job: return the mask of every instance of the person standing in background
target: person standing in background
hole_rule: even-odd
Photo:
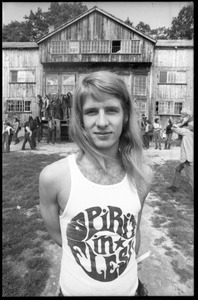
[[[36,136],[38,145],[39,145],[42,138],[42,121],[40,117],[38,116],[37,115],[35,119],[36,125],[36,129],[37,127],[36,132]]]
[[[160,135],[162,127],[160,123],[158,118],[155,118],[153,125],[153,136],[155,144],[155,149],[158,149],[158,145],[160,150],[161,150],[161,137]]]
[[[18,133],[20,130],[20,122],[18,118],[16,117],[14,120],[13,126],[14,130],[14,136],[13,136],[15,143],[14,142],[15,145],[19,143],[20,141],[18,137]]]
[[[31,140],[33,148],[36,148],[36,138],[37,130],[37,126],[36,122],[30,114],[29,119],[29,124],[31,132]]]
[[[32,144],[31,136],[32,132],[30,129],[30,125],[29,121],[26,121],[24,125],[24,139],[22,147],[22,150],[25,150],[25,146],[28,141],[29,143],[30,147],[33,151],[34,148]]]
[[[179,187],[179,182],[181,174],[181,171],[184,169],[188,180],[191,186],[192,192],[192,196],[194,192],[194,176],[193,157],[193,153],[194,125],[192,120],[191,122],[189,122],[188,126],[184,126],[184,123],[182,129],[179,124],[174,124],[172,128],[172,131],[182,136],[180,155],[180,164],[176,167],[175,172],[174,179],[173,177],[172,185],[167,188],[171,190],[174,192],[178,191]]]
[[[12,139],[13,133],[14,131],[10,123],[11,122],[4,122],[3,126],[2,137],[2,152],[4,152],[9,153],[10,151],[10,146]]]
[[[47,143],[48,145],[50,141],[51,139],[51,141],[54,146],[55,140],[55,131],[56,123],[55,119],[51,116],[49,116],[48,121],[48,132],[47,139]]]
[[[150,143],[150,136],[149,136],[151,128],[151,124],[149,120],[146,120],[145,135],[145,142],[144,142],[146,150],[147,149],[149,149]]]
[[[170,117],[167,121],[166,125],[165,126],[165,131],[166,135],[165,140],[165,148],[163,149],[167,149],[170,150],[170,148],[172,141],[172,132],[173,134],[172,127],[173,125],[171,120]]]

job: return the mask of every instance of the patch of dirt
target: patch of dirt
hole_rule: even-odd
[[[183,273],[187,268],[187,264],[193,265],[192,257],[187,263],[187,259],[180,250],[175,248],[173,243],[171,239],[167,236],[167,230],[160,228],[155,228],[152,223],[151,219],[153,215],[154,211],[152,207],[148,205],[148,202],[153,200],[153,195],[149,195],[146,200],[143,212],[141,223],[141,244],[139,254],[140,255],[150,250],[151,250],[151,254],[149,258],[146,259],[140,263],[139,270],[139,276],[141,281],[145,284],[150,296],[194,296],[193,287],[193,269],[188,279],[184,283],[178,274],[175,270],[174,265],[175,261],[180,265],[180,269],[183,269]]]

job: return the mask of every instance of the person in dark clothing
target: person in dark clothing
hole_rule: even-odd
[[[149,133],[150,135],[151,127],[152,127],[151,124],[149,120],[146,120],[145,134],[144,137],[144,144],[146,149],[149,149],[150,139]]]
[[[172,133],[173,133],[172,129],[171,129],[173,125],[171,119],[168,119],[167,122],[165,129],[166,136],[165,139],[165,148],[163,149],[167,149],[170,150],[170,148],[172,140]]]
[[[40,117],[38,116],[36,116],[35,120],[37,128],[36,132],[37,142],[39,144],[42,138],[42,122]]]
[[[51,141],[54,146],[55,140],[55,130],[56,122],[52,116],[51,115],[48,119],[48,132],[47,139],[47,143],[48,145],[50,141],[51,139]]]
[[[24,130],[25,132],[24,139],[22,147],[22,150],[25,150],[25,146],[28,140],[31,149],[33,150],[34,148],[32,144],[31,137],[32,131],[31,133],[29,121],[26,121],[24,125]]]
[[[32,132],[31,137],[31,142],[34,149],[36,146],[36,138],[37,126],[35,121],[32,116],[29,116],[29,124],[31,132]]]
[[[37,95],[38,100],[39,112],[39,117],[42,118],[43,114],[43,110],[42,112],[43,107],[43,103],[42,96],[41,95]]]

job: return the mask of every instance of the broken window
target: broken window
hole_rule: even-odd
[[[121,51],[121,41],[117,40],[113,40],[115,41],[112,41],[112,53],[117,53]]]

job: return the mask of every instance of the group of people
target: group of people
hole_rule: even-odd
[[[39,145],[43,137],[43,129],[42,120],[38,115],[34,118],[30,115],[28,119],[24,124],[24,137],[21,150],[25,150],[26,143],[28,142],[30,147],[32,150],[36,149],[36,146]],[[15,118],[13,124],[11,124],[11,122],[6,121],[3,123],[2,142],[2,152],[10,153],[10,147],[12,140],[14,140],[14,144],[17,144],[21,141],[18,137],[19,130],[21,130],[20,121],[18,118]],[[56,122],[52,115],[48,117],[47,140],[47,144],[51,143],[50,142],[54,145],[55,141],[56,133],[55,135],[56,127]]]
[[[71,91],[66,94],[57,95],[55,96],[47,95],[43,97],[41,95],[37,95],[38,100],[39,112],[39,117],[47,121],[49,117],[53,117],[55,119],[64,120],[68,121],[70,117],[71,114],[72,100],[73,95]]]
[[[164,144],[164,149],[170,150],[171,145],[173,141],[172,136],[174,131],[172,130],[173,124],[172,120],[169,117],[163,127],[160,123],[160,120],[157,116],[154,120],[153,124],[148,120],[144,114],[142,114],[140,122],[140,125],[142,136],[143,145],[144,149],[149,149],[150,145],[150,141],[151,143],[153,141],[155,145],[155,149],[163,150],[162,149],[162,140]]]
[[[29,116],[29,120],[24,124],[24,130],[25,132],[23,144],[22,146],[22,150],[25,150],[25,146],[28,141],[31,148],[31,149],[35,149],[38,143],[38,146],[43,137],[43,130],[42,121],[40,117],[38,115],[34,120],[32,116]],[[55,134],[56,126],[56,122],[53,116],[50,115],[48,118],[47,138],[47,144],[51,143],[50,142],[54,145],[55,141]]]

